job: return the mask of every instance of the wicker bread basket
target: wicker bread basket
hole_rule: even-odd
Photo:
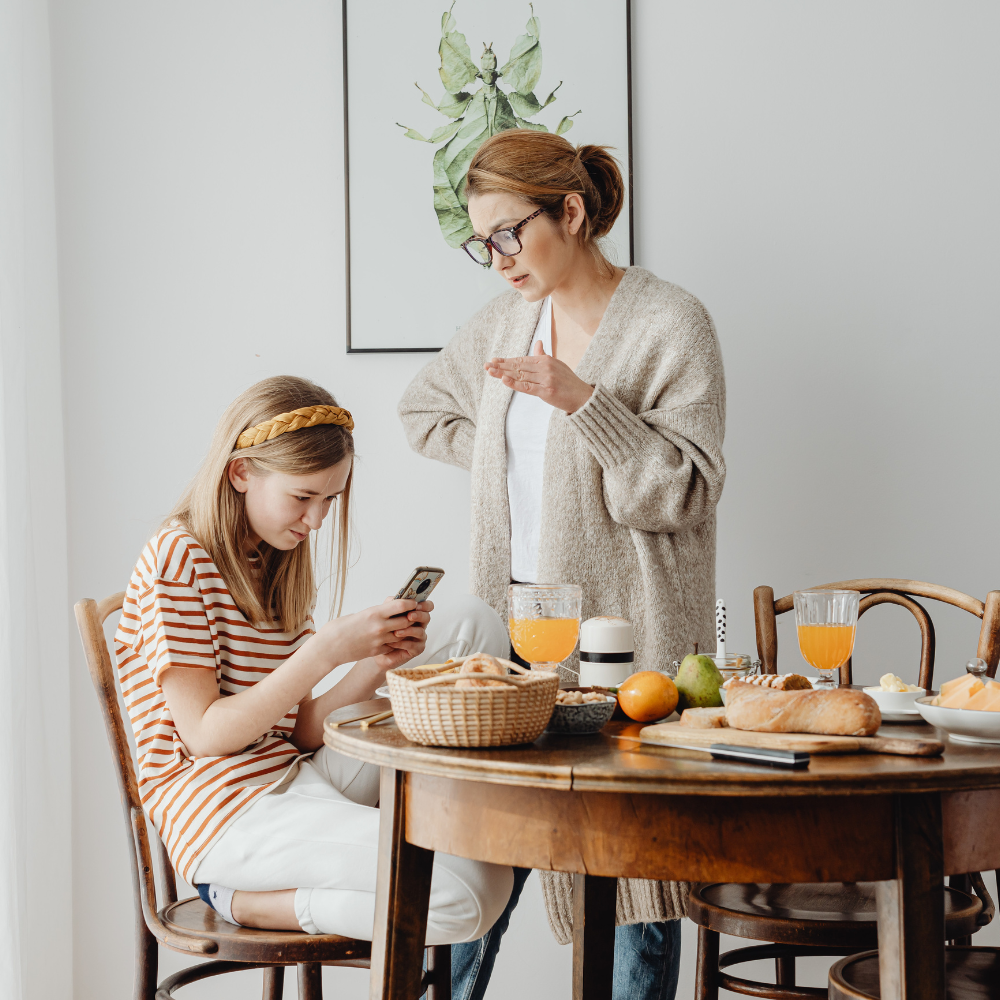
[[[457,680],[454,670],[456,663],[447,666],[401,667],[387,672],[390,700],[398,728],[410,742],[431,746],[476,747],[509,745],[530,742],[539,736],[549,721],[555,704],[559,680],[555,672],[538,672],[524,676],[508,676],[503,687],[456,688],[449,680]],[[496,658],[508,670],[519,670],[507,660]],[[440,677],[440,682],[424,687],[419,683]]]

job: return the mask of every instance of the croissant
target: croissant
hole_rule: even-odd
[[[862,692],[846,688],[782,691],[738,681],[728,688],[726,718],[729,726],[735,729],[765,732],[818,734],[823,735],[873,736],[881,724],[880,712],[875,700]]]

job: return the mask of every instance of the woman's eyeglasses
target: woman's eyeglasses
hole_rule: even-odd
[[[513,256],[519,253],[523,248],[517,232],[530,221],[542,213],[545,209],[539,209],[517,224],[512,227],[499,230],[487,238],[473,237],[465,241],[461,246],[473,261],[486,268],[490,267],[492,263],[492,253],[494,249],[503,256]]]

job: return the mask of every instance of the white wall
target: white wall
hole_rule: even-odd
[[[782,593],[809,584],[864,575],[913,576],[983,595],[997,580],[997,535],[982,524],[999,483],[990,448],[996,424],[991,396],[996,365],[997,71],[992,45],[1000,18],[991,4],[634,2],[637,262],[699,294],[717,321],[729,380],[728,482],[720,511],[718,591],[730,602],[731,645],[753,650],[751,589],[766,582]],[[138,3],[121,0],[53,0],[71,598],[120,590],[143,543],[196,467],[218,414],[235,393],[262,376],[283,372],[309,375],[333,390],[356,415],[359,455],[357,523],[362,553],[347,596],[350,609],[379,600],[418,562],[442,564],[450,571],[440,598],[465,589],[469,492],[465,473],[418,459],[407,451],[393,409],[424,357],[344,355],[339,5],[330,0]],[[131,913],[117,794],[82,656],[72,665],[75,984],[79,1000],[128,995]],[[568,991],[569,951],[552,943],[533,881],[500,958],[491,996],[557,997]],[[855,664],[865,681],[888,669],[915,672],[916,631],[903,612],[882,608],[864,620]],[[976,627],[968,615],[939,614],[939,676],[951,676],[974,650]],[[238,978],[189,991],[192,996],[234,997],[252,987]],[[350,997],[366,995],[363,972],[328,971]],[[680,996],[689,995],[693,964],[687,955]],[[798,659],[783,625],[784,666]],[[402,313],[388,292],[386,323]]]
[[[48,6],[28,0],[0,0],[0,701],[5,715],[0,747],[0,996],[39,1000],[66,995],[72,990],[72,928],[65,916],[71,908],[70,700],[67,657],[70,635],[63,608],[66,579],[66,493],[63,460],[63,419],[59,389],[60,339]]]

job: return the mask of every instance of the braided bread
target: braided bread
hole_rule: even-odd
[[[786,675],[764,674],[743,678],[741,682],[757,686],[771,688],[777,690],[810,690],[812,686],[808,679],[798,674],[791,673]],[[734,677],[726,681],[723,686],[728,690],[738,679]]]
[[[344,426],[347,431],[353,433],[354,423],[350,412],[340,407],[323,404],[318,404],[313,406],[303,407],[277,416],[248,429],[241,433],[236,444],[237,450],[255,446],[275,438],[284,433],[319,425],[333,424]]]
[[[463,675],[471,674],[488,675],[503,675],[507,672],[495,657],[485,653],[478,653],[466,658],[462,664],[459,673]],[[455,683],[455,688],[494,687],[504,687],[505,685],[501,682],[484,679],[467,679],[463,677]]]

